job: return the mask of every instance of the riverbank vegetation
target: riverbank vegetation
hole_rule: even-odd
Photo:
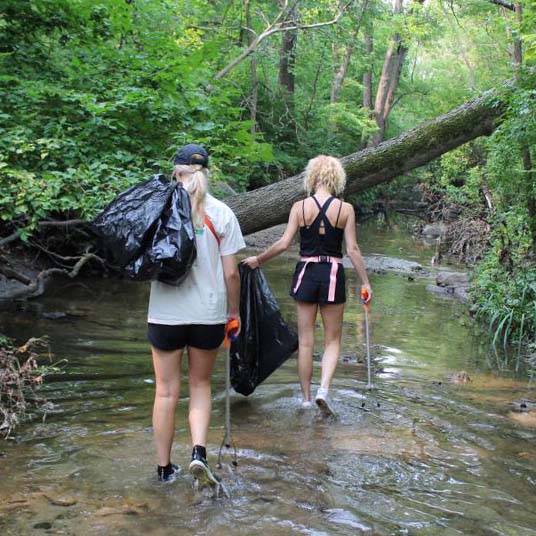
[[[499,90],[486,106],[496,106],[500,122],[485,119],[481,134],[492,134],[463,145],[465,139],[452,132],[444,151],[420,159],[400,151],[397,163],[411,161],[402,171],[426,164],[394,184],[361,193],[358,203],[399,196],[415,184],[448,207],[457,207],[448,247],[452,253],[474,265],[473,296],[475,314],[490,326],[493,340],[502,345],[536,343],[536,285],[534,259],[536,232],[536,188],[535,184],[536,100],[534,65],[536,57],[536,7],[534,1],[474,0],[467,2],[438,0],[274,1],[259,0],[167,1],[133,0],[4,0],[0,9],[0,247],[32,249],[43,263],[33,274],[19,269],[4,255],[0,262],[0,273],[38,291],[50,264],[61,273],[77,273],[84,265],[101,266],[92,238],[83,225],[118,192],[156,172],[169,170],[176,146],[192,140],[209,147],[215,187],[227,184],[238,192],[250,191],[297,174],[311,156],[322,152],[342,156],[379,144],[463,104],[493,87]],[[448,219],[446,210],[437,212],[436,219]]]

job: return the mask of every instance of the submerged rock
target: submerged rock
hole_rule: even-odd
[[[41,316],[46,319],[53,320],[62,319],[67,317],[67,313],[58,311],[53,311],[51,312],[42,312]]]
[[[78,500],[73,497],[56,496],[49,494],[51,493],[47,493],[43,495],[50,503],[56,506],[61,506],[66,507],[76,505]]]
[[[472,382],[472,380],[466,371],[462,371],[455,373],[448,376],[448,379],[450,383],[459,384],[466,384]]]
[[[436,284],[441,287],[458,286],[469,286],[469,277],[467,273],[461,272],[440,272],[436,278]]]
[[[391,272],[425,278],[431,278],[433,275],[420,264],[416,262],[398,258],[380,255],[364,256],[364,261],[368,272],[381,273]],[[344,257],[343,264],[345,268],[352,268],[352,263],[348,257]]]
[[[439,222],[435,222],[437,223],[429,224],[425,225],[421,232],[423,236],[431,238],[435,238],[444,237],[446,234],[448,227],[445,223]]]
[[[436,277],[436,285],[429,285],[426,287],[429,291],[441,296],[449,298],[455,298],[466,303],[470,301],[468,293],[470,284],[468,274],[461,272],[440,272]]]

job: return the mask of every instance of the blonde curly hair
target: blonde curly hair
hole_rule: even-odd
[[[344,190],[346,182],[346,173],[339,159],[330,156],[320,155],[309,161],[305,169],[304,188],[308,195],[317,190],[319,186],[324,186],[334,195],[340,195]]]

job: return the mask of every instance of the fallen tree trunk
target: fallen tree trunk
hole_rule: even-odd
[[[371,147],[341,158],[347,174],[346,194],[356,193],[376,185],[390,181],[408,171],[423,165],[443,154],[476,138],[493,132],[504,109],[505,96],[514,91],[516,87],[514,82],[510,81],[503,85],[501,89],[493,89],[451,111],[412,129],[375,147]],[[304,198],[303,173],[258,189],[226,199],[226,203],[231,207],[237,216],[244,234],[249,234],[285,222],[293,203]]]

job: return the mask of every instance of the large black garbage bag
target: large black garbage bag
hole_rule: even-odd
[[[130,278],[143,281],[157,279],[170,284],[179,284],[187,273],[196,257],[195,237],[191,215],[191,207],[188,194],[180,184],[169,180],[163,175],[155,175],[150,180],[130,188],[116,197],[93,222],[92,227],[95,233],[101,237],[104,247]]]
[[[123,266],[139,256],[147,241],[147,236],[154,233],[155,225],[160,218],[166,204],[174,189],[174,185],[163,175],[155,175],[149,180],[141,184],[133,186],[113,199],[103,211],[92,221],[92,229],[102,240],[103,244],[118,265]]]
[[[191,207],[189,195],[179,183],[173,191],[158,221],[152,237],[148,237],[146,246],[142,254],[125,266],[125,272],[131,278],[137,280],[148,280],[155,279],[171,285],[179,285],[187,275],[196,257],[195,231],[191,217]]]
[[[265,277],[260,269],[252,270],[244,265],[240,265],[241,292],[240,301],[240,313],[242,324],[241,332],[237,340],[231,343],[231,383],[235,391],[246,396],[252,393],[256,387],[285,362],[298,347],[298,336],[283,320],[279,307],[268,285]]]

